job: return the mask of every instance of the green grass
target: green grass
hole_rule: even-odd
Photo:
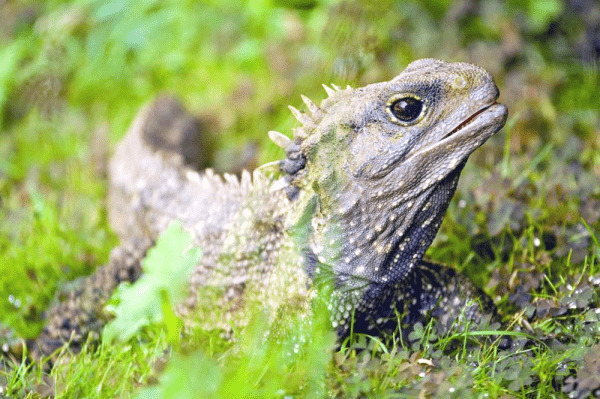
[[[253,1],[162,2],[129,0],[3,3],[3,27],[0,31],[0,321],[23,337],[36,337],[43,324],[42,315],[60,285],[103,264],[117,241],[106,222],[106,159],[142,104],[162,92],[175,93],[193,112],[201,115],[216,146],[215,163],[219,169],[228,169],[257,142],[260,150],[252,159],[259,164],[283,156],[265,139],[268,129],[288,133],[295,124],[286,105],[301,107],[300,93],[317,100],[324,98],[320,83],[358,86],[393,77],[411,60],[425,56],[476,62],[493,72],[511,114],[506,128],[471,157],[441,230],[427,256],[462,270],[496,300],[504,325],[466,325],[464,331],[440,335],[434,324],[415,326],[406,340],[381,341],[372,337],[357,336],[337,350],[325,323],[316,322],[309,341],[298,347],[293,335],[279,343],[263,343],[264,316],[257,312],[253,322],[232,341],[198,327],[175,339],[178,323],[149,323],[127,340],[86,346],[80,354],[63,353],[52,371],[21,359],[3,360],[2,395],[18,397],[162,397],[197,397],[201,391],[208,397],[418,397],[567,397],[577,386],[581,397],[600,386],[593,371],[600,354],[599,275],[600,159],[598,143],[600,96],[597,62],[581,63],[575,51],[586,30],[576,12],[562,13],[560,2],[550,2],[543,10],[531,3],[489,1],[473,12],[457,15],[448,1],[382,2],[376,7],[359,2]],[[497,338],[505,329],[515,346],[501,350]],[[555,35],[548,33],[551,22],[560,28]],[[326,312],[316,313],[316,321],[326,319]]]

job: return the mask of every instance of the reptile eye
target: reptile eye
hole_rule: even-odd
[[[391,110],[393,115],[401,121],[405,122],[409,122],[413,121],[418,118],[423,108],[423,103],[419,100],[412,97],[405,97],[394,102],[391,106]]]
[[[404,94],[405,95],[395,96],[390,99],[388,103],[388,112],[390,113],[394,120],[403,124],[410,124],[420,119],[424,114],[426,106],[423,100],[416,96]]]

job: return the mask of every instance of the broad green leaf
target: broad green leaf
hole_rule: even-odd
[[[105,328],[103,335],[104,341],[110,341],[116,338],[125,341],[139,332],[141,328],[149,324],[163,322],[167,324],[168,335],[171,340],[176,339],[181,323],[172,310],[172,306],[181,300],[185,295],[188,277],[200,260],[201,254],[200,249],[191,247],[192,237],[181,228],[180,224],[174,223],[160,236],[155,247],[151,249],[143,263],[144,274],[134,284],[121,284],[110,301],[117,305],[110,305],[106,308],[117,316]]]

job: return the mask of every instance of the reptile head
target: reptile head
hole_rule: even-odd
[[[318,107],[304,97],[310,114],[291,109],[303,126],[296,129],[293,142],[272,131],[271,138],[287,149],[287,157],[281,164],[291,186],[288,193],[299,202],[301,209],[309,209],[311,221],[306,260],[309,273],[325,265],[331,268],[338,283],[355,287],[363,283],[390,284],[401,281],[421,258],[435,236],[456,186],[459,174],[469,155],[505,124],[507,109],[496,102],[499,92],[488,72],[474,65],[463,63],[450,63],[426,58],[412,63],[393,80],[356,89],[327,89],[329,96]]]

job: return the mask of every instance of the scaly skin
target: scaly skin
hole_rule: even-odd
[[[466,278],[445,267],[421,260],[438,230],[467,157],[505,124],[507,108],[495,102],[499,93],[489,73],[474,65],[425,59],[413,62],[395,79],[357,89],[326,89],[330,95],[318,106],[304,97],[309,113],[291,110],[303,125],[295,130],[293,140],[277,132],[269,132],[272,139],[286,150],[286,158],[278,163],[284,176],[277,178],[259,171],[243,173],[240,179],[227,175],[222,178],[208,170],[198,173],[187,166],[199,162],[188,149],[198,139],[188,132],[195,126],[176,103],[163,100],[143,110],[118,148],[110,164],[110,219],[125,246],[114,252],[109,264],[84,281],[84,289],[67,295],[67,299],[50,310],[49,322],[36,345],[47,355],[67,339],[77,346],[91,332],[98,332],[106,318],[102,311],[102,305],[119,280],[138,278],[140,258],[171,222],[178,219],[203,251],[203,258],[190,280],[191,295],[178,312],[189,319],[199,314],[213,326],[222,327],[245,323],[248,305],[266,308],[271,315],[284,314],[289,307],[306,308],[315,280],[333,282],[334,289],[329,302],[333,325],[341,338],[350,331],[376,333],[397,328],[397,312],[414,321],[429,313],[448,325],[462,314],[475,319],[494,308],[490,300]],[[210,308],[226,313],[226,320],[213,320]],[[208,292],[215,301],[207,306]]]

